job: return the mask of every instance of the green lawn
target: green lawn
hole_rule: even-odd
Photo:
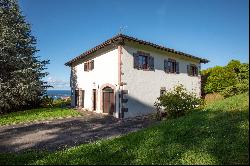
[[[27,152],[20,154],[0,154],[0,164],[207,164],[249,164],[249,140],[249,109],[248,102],[249,98],[247,94],[235,96],[209,105],[203,110],[194,111],[183,117],[176,119],[172,119],[163,121],[159,124],[150,127],[146,129],[117,138],[105,140],[101,140],[91,144],[85,144],[76,147],[54,152]]]
[[[22,123],[37,121],[48,120],[60,118],[71,117],[80,116],[81,114],[75,110],[71,109],[55,107],[53,108],[41,108],[26,110],[24,111],[14,112],[0,116],[0,126],[5,125],[15,124]]]

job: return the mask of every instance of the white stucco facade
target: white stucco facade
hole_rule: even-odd
[[[84,71],[84,64],[85,60],[75,66],[71,67],[73,68],[75,73],[76,84],[73,88],[71,84],[72,92],[72,106],[75,106],[75,91],[73,90],[84,90],[84,109],[89,111],[93,111],[93,89],[96,89],[97,94],[96,99],[96,110],[94,110],[98,113],[103,113],[102,111],[101,98],[101,89],[105,87],[106,86],[112,86],[112,89],[113,87],[115,93],[117,92],[118,88],[118,53],[118,49],[116,48],[107,51],[103,53],[98,53],[94,56],[93,57],[86,60],[86,61],[93,60],[94,60],[94,69],[90,71]],[[115,95],[115,103],[119,102],[118,101],[118,97],[119,96]],[[80,104],[82,102],[80,98],[79,100]],[[114,114],[114,116],[118,117],[119,116]]]
[[[124,73],[121,78],[123,82],[127,83],[122,88],[128,90],[128,96],[127,94],[128,102],[123,106],[128,108],[128,112],[125,113],[125,117],[132,117],[138,115],[146,114],[151,112],[154,108],[154,103],[160,95],[160,89],[165,87],[167,91],[172,89],[175,85],[180,84],[184,85],[187,90],[196,93],[199,97],[201,92],[200,76],[189,76],[187,73],[187,66],[191,63],[200,66],[199,60],[190,59],[185,59],[179,56],[172,53],[168,53],[161,51],[157,51],[156,49],[152,49],[137,45],[132,45],[128,46],[124,46],[122,53],[122,73]],[[138,51],[142,51],[148,53],[154,57],[154,70],[150,71],[140,70],[133,68],[134,63],[133,58],[133,53],[136,53]],[[179,74],[167,73],[164,70],[164,60],[169,58],[175,59],[179,64]]]
[[[154,103],[160,95],[160,89],[164,88],[168,91],[178,84],[182,84],[187,90],[196,93],[199,97],[201,93],[201,84],[200,75],[196,76],[189,76],[187,73],[187,65],[194,64],[200,69],[200,63],[199,59],[178,55],[174,53],[163,51],[152,47],[131,42],[125,42],[125,44],[116,47],[108,48],[104,51],[96,52],[87,59],[81,60],[71,66],[71,71],[72,106],[76,106],[75,97],[75,90],[84,90],[84,110],[93,111],[93,89],[95,89],[97,93],[96,100],[96,113],[103,113],[103,88],[110,87],[114,90],[114,113],[111,114],[118,118],[122,116],[124,118],[151,113],[154,109]],[[154,70],[150,71],[146,70],[139,70],[134,68],[134,63],[133,54],[138,51],[141,51],[147,53],[154,57]],[[164,70],[164,60],[169,58],[175,59],[179,64],[179,74],[166,73]],[[90,71],[84,71],[84,62],[89,60],[94,60],[94,69]],[[129,92],[123,96],[127,101],[122,103],[121,96],[121,91],[124,90]],[[127,108],[123,115],[121,116],[122,108]],[[79,97],[78,102],[82,104],[82,97]]]

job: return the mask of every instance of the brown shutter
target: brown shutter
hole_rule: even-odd
[[[190,70],[190,65],[187,65],[187,74],[190,75],[191,75]]]
[[[154,57],[153,56],[149,56],[149,68],[150,70],[154,70]]]
[[[170,72],[172,72],[172,67],[171,69],[172,65],[172,64],[171,60],[168,60],[168,70],[167,68],[168,72],[172,73]]]
[[[84,63],[84,71],[87,71],[87,63]]]
[[[179,62],[176,62],[176,73],[179,74]]]
[[[139,69],[139,58],[138,54],[134,53],[133,55],[134,59],[134,68]]]
[[[95,69],[94,68],[94,60],[92,60],[91,63],[91,70]]]
[[[151,69],[150,65],[151,59],[151,57],[147,55],[146,58],[146,64],[147,64],[146,68],[150,70]]]
[[[195,68],[195,76],[198,76],[198,69],[196,65]]]
[[[164,71],[167,72],[168,72],[168,61],[164,59]]]
[[[87,65],[87,69],[89,72],[90,68],[90,62],[88,60]]]

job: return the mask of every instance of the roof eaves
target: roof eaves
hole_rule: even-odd
[[[80,59],[100,49],[106,46],[111,44],[121,36],[119,35],[121,34],[117,35],[112,38],[107,40],[91,49],[81,54],[75,58],[74,58],[71,60],[65,63],[66,66],[69,66],[73,63],[79,59]]]
[[[139,43],[140,44],[149,45],[155,48],[164,50],[170,52],[184,56],[200,60],[200,63],[208,63],[209,61],[209,60],[195,56],[179,51],[173,50],[175,49],[168,48],[164,46],[159,46],[161,45],[156,44],[146,41],[142,40],[132,37],[126,35],[122,35],[122,37],[126,38],[126,39],[135,41]]]
[[[148,45],[158,49],[164,50],[170,52],[184,56],[189,57],[191,58],[200,60],[200,63],[208,63],[209,61],[209,60],[195,56],[179,51],[177,51],[173,49],[162,46],[143,40],[142,40],[132,37],[123,34],[119,34],[109,39],[93,48],[83,53],[75,58],[74,58],[66,63],[64,64],[67,66],[69,66],[76,61],[104,47],[111,44],[119,39],[123,40],[126,39],[132,41],[138,42],[140,44]]]

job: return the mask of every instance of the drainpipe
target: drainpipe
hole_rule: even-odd
[[[122,66],[121,68],[122,63],[121,59],[122,53],[122,45],[124,45],[124,42],[122,38],[119,38],[118,41],[118,88],[119,96],[118,94],[119,99],[118,106],[118,118],[121,118],[121,91],[123,87],[121,79],[122,71]]]
[[[121,92],[120,94],[121,90],[121,57],[122,51],[122,47],[119,43],[118,48],[118,91],[119,95],[118,96],[119,100],[118,105],[118,118],[120,118],[121,112]]]

